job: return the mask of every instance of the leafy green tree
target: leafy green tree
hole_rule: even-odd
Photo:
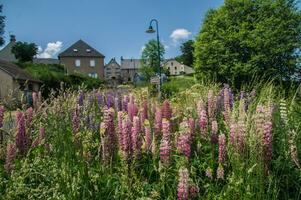
[[[180,62],[188,66],[192,67],[193,65],[194,59],[193,55],[194,49],[194,42],[193,40],[189,40],[181,44],[181,46],[180,49],[182,53],[181,55],[176,57],[175,59]]]
[[[22,42],[18,42],[13,46],[12,51],[12,53],[16,55],[15,56],[18,60],[19,62],[23,62],[32,61],[34,56],[37,54],[38,49],[36,45],[37,44],[32,43]]]
[[[3,5],[0,5],[0,45],[1,47],[4,43],[4,39],[3,37],[4,31],[5,23],[4,19],[5,21],[5,16],[2,15],[2,13]]]
[[[242,82],[250,80],[253,75],[269,78],[290,79],[296,70],[297,62],[299,55],[301,28],[301,15],[299,10],[297,9],[295,0],[225,0],[224,5],[215,10],[210,10],[206,16],[199,34],[196,39],[194,56],[195,58],[195,68],[202,76],[211,77],[220,81],[232,83],[237,86]]]
[[[155,40],[150,40],[146,45],[145,43],[145,47],[142,53],[141,59],[142,61],[142,66],[140,70],[140,72],[148,81],[150,77],[156,74],[159,70],[159,63],[158,54],[157,41]],[[159,46],[160,53],[160,57],[161,65],[164,58],[165,50],[163,45],[160,42]]]

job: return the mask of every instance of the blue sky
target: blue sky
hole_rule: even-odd
[[[0,0],[4,6],[3,12],[6,17],[5,38],[8,42],[10,30],[16,36],[18,41],[34,42],[42,48],[40,56],[44,57],[55,56],[60,48],[63,50],[79,39],[82,39],[98,50],[106,56],[106,63],[114,56],[119,60],[121,56],[128,58],[139,58],[141,54],[141,50],[144,44],[150,39],[155,38],[155,34],[146,34],[145,31],[148,26],[151,19],[156,18],[159,22],[160,39],[167,48],[165,57],[169,58],[179,54],[179,45],[181,41],[192,38],[198,33],[205,14],[208,9],[220,6],[224,0]]]

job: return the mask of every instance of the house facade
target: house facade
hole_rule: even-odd
[[[108,81],[121,82],[121,67],[118,62],[117,62],[115,58],[112,58],[109,63],[105,65],[104,73],[105,75],[105,79]]]
[[[124,59],[122,56],[121,59],[121,74],[123,82],[133,82],[135,80],[135,76],[137,76],[140,68],[141,68],[142,64],[141,59]]]
[[[174,76],[177,75],[192,74],[194,73],[194,69],[181,63],[174,59],[172,59],[167,61],[163,64],[166,68],[167,68],[170,74],[170,75]]]
[[[66,68],[67,74],[71,74],[82,73],[94,78],[104,78],[104,60],[105,56],[103,55],[95,49],[82,40],[79,40],[64,51],[58,55],[60,63],[61,64]]]
[[[0,50],[0,59],[5,61],[12,62],[16,62],[17,60],[15,56],[12,52],[13,51],[11,51],[13,47],[16,43],[16,39],[15,35],[10,35],[10,41],[4,48]]]
[[[23,93],[26,97],[29,93],[30,96],[33,92],[37,92],[41,89],[40,88],[42,82],[41,81],[30,76],[30,75],[14,64],[11,63],[3,60],[0,60],[0,99],[2,99],[6,98],[10,96],[10,97],[19,98]]]

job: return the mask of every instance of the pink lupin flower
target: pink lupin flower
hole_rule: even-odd
[[[267,168],[272,158],[272,122],[270,121],[266,121],[264,125],[263,138],[263,150],[264,160]]]
[[[133,121],[133,117],[136,116],[137,116],[138,112],[138,108],[134,101],[134,97],[132,96],[131,95],[130,102],[129,102],[127,107],[128,113],[128,115],[131,121]]]
[[[141,123],[143,124],[146,119],[148,119],[148,106],[147,101],[144,101],[143,104],[143,106],[141,114]]]
[[[243,121],[239,121],[237,125],[237,147],[239,152],[243,152],[244,151],[245,143],[245,125]]]
[[[141,151],[141,139],[140,135],[141,129],[139,117],[135,116],[134,116],[133,120],[132,135],[131,134],[132,143],[133,153],[134,151],[135,155],[138,155]]]
[[[224,179],[224,169],[221,163],[220,163],[217,169],[217,179]]]
[[[9,144],[7,147],[7,151],[5,163],[4,167],[7,173],[10,173],[13,168],[13,162],[16,156],[17,152],[17,150],[15,144]]]
[[[206,177],[210,178],[211,180],[213,178],[212,169],[209,167],[208,167],[205,172]]]
[[[178,200],[188,200],[189,194],[189,184],[188,186],[189,173],[187,169],[188,168],[181,168],[179,171],[179,179],[177,191],[178,195]]]
[[[25,117],[23,113],[21,112],[17,112],[17,116],[16,114],[17,120],[17,133],[15,143],[17,148],[21,154],[25,154],[28,148],[29,139],[27,138],[25,126]]]
[[[147,152],[151,151],[152,145],[152,135],[150,125],[149,120],[146,119],[144,123],[145,135],[145,147],[146,151],[149,151]]]
[[[195,120],[193,118],[189,118],[188,122],[189,124],[189,131],[191,138],[194,138],[195,134]]]
[[[213,90],[209,90],[208,93],[208,115],[209,119],[212,119],[214,117],[216,106],[216,97],[214,95]]]
[[[192,198],[196,198],[198,196],[199,192],[199,187],[197,185],[193,185],[189,187],[189,196]]]
[[[166,120],[170,120],[172,117],[172,109],[169,101],[167,100],[166,99],[163,103],[162,108],[162,117],[168,119]]]
[[[27,127],[31,127],[33,116],[33,108],[31,107],[27,109],[26,112],[26,125]]]
[[[160,146],[160,158],[163,164],[168,164],[170,156],[171,149],[170,138],[170,125],[169,121],[164,118],[162,122],[162,129],[163,135]]]
[[[190,143],[191,143],[189,130],[188,123],[185,121],[180,124],[180,133],[177,139],[177,149],[179,153],[184,155],[188,158],[190,158],[191,150]]]
[[[202,136],[205,137],[206,137],[207,125],[207,117],[206,110],[201,110],[199,122],[200,127]]]
[[[224,111],[223,113],[225,121],[229,126],[230,120],[231,107],[230,102],[230,92],[228,87],[224,88]]]
[[[126,112],[128,112],[127,108],[128,110],[128,104],[130,100],[131,99],[127,96],[124,96],[122,103],[122,110]]]
[[[217,144],[218,142],[218,124],[216,120],[215,120],[211,122],[211,132],[212,130],[211,137],[211,141],[213,144]]]
[[[121,144],[122,142],[122,129],[123,125],[122,127],[123,117],[123,112],[121,111],[119,111],[117,116],[118,126],[118,131],[119,145],[122,146]]]
[[[162,115],[161,108],[159,107],[156,108],[155,117],[155,132],[157,135],[160,134],[162,127]]]
[[[224,134],[220,134],[222,135],[219,135],[219,154],[218,159],[219,163],[223,164],[225,162],[226,156],[226,138]]]
[[[230,128],[230,132],[229,137],[230,135],[229,140],[230,138],[230,143],[235,149],[236,147],[236,131],[237,127],[236,123],[231,123]]]
[[[131,162],[132,152],[132,148],[131,133],[131,129],[132,127],[131,122],[128,116],[129,115],[126,115],[123,120],[122,125],[122,149],[124,154],[125,160],[129,163]]]
[[[4,127],[3,126],[4,116],[5,110],[4,106],[0,106],[0,128]]]

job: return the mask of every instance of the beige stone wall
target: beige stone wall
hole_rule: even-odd
[[[5,72],[1,70],[0,71],[0,97],[1,99],[6,97],[13,91],[15,86],[14,87],[14,82],[12,77],[8,74]]]
[[[97,73],[98,77],[100,78],[104,78],[104,59],[102,58],[97,57],[97,58],[93,57],[89,58],[85,57],[62,57],[64,58],[60,58],[60,63],[66,67],[68,74],[72,74],[77,72],[89,75],[89,73]],[[95,60],[95,67],[91,67],[90,64],[90,60]],[[78,58],[80,61],[80,67],[76,67],[75,63]]]
[[[190,67],[186,66],[183,64],[182,64],[175,60],[171,60],[165,63],[165,67],[167,67],[170,73],[170,75],[174,75],[189,74],[194,73],[194,70]]]

